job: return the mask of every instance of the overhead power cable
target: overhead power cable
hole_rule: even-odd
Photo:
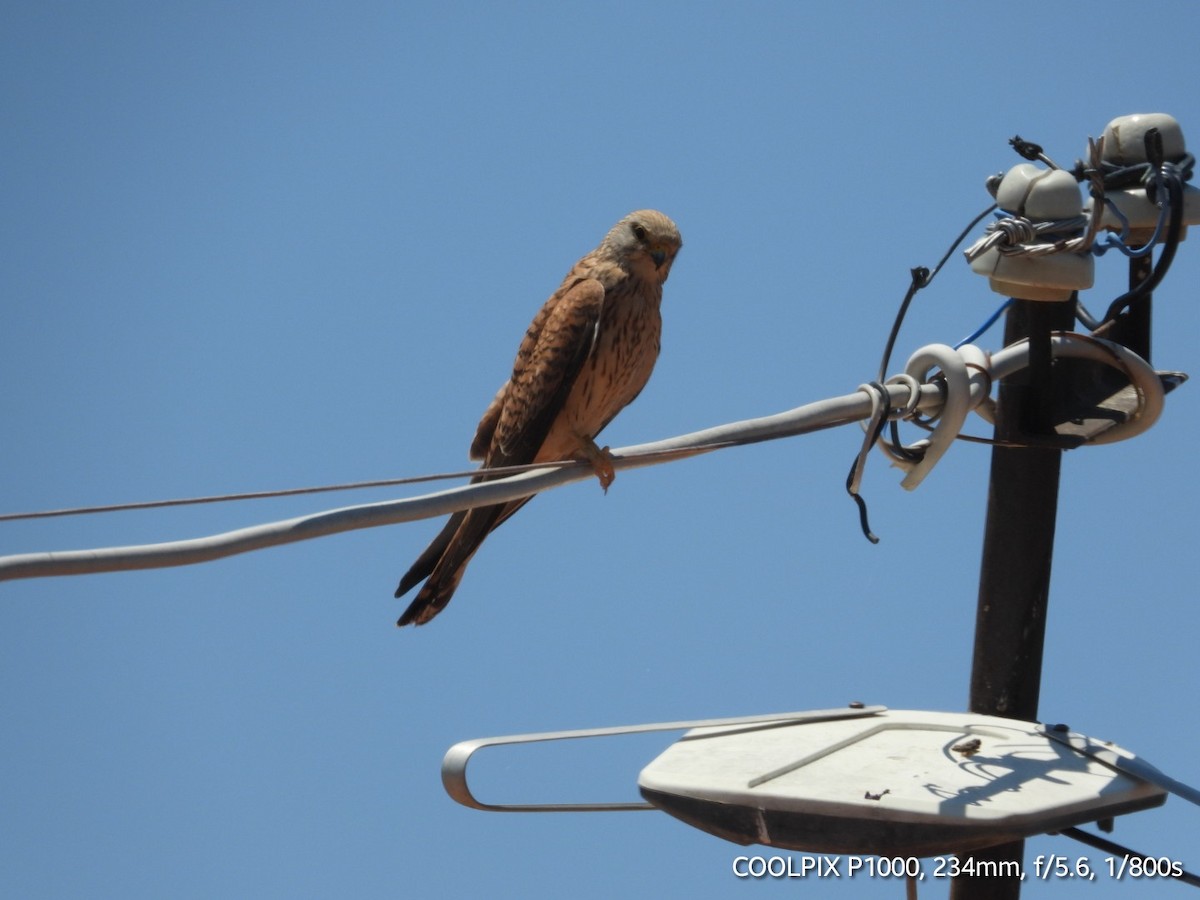
[[[839,397],[819,401],[774,415],[730,423],[667,439],[613,450],[613,469],[631,469],[710,452],[720,448],[794,436],[880,416],[905,417],[920,412],[937,422],[930,437],[920,442],[923,452],[907,458],[894,446],[885,448],[907,472],[903,485],[912,490],[955,439],[968,410],[975,409],[988,418],[992,383],[1027,365],[1029,345],[1020,342],[988,357],[973,344],[956,350],[945,345],[931,345],[913,354],[905,374]],[[145,545],[0,556],[0,580],[82,574],[186,565],[342,532],[445,515],[465,509],[511,501],[593,476],[588,465],[571,462],[536,467],[531,471],[410,498],[344,507],[199,538]],[[1152,425],[1162,411],[1162,385],[1149,365],[1126,349],[1104,341],[1073,334],[1057,334],[1051,344],[1056,355],[1084,356],[1120,369],[1133,384],[1140,402],[1129,419],[1096,437],[1093,442],[1109,442],[1138,434]]]

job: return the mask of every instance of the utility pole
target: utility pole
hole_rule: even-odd
[[[1005,346],[1027,337],[1030,343],[1030,366],[1018,377],[1006,379],[999,388],[994,437],[1000,442],[992,450],[969,704],[971,712],[1031,721],[1037,720],[1044,638],[1048,605],[1062,448],[1051,446],[1024,446],[1029,442],[1054,441],[1054,397],[1062,391],[1061,370],[1051,360],[1050,337],[1053,330],[1070,329],[1075,319],[1070,301],[1047,302],[1015,299],[1006,317]],[[987,877],[958,876],[951,886],[951,900],[1016,900],[1020,891],[1020,876],[991,874]],[[1009,859],[1023,863],[1023,840],[973,852],[975,861],[997,861],[998,866],[983,865],[982,872],[1010,872]]]
[[[1018,376],[1006,380],[999,388],[991,465],[969,697],[970,712],[1037,722],[1062,453],[1075,442],[1055,432],[1055,426],[1069,416],[1073,398],[1090,387],[1077,366],[1052,361],[1049,340],[1053,330],[1068,330],[1075,324],[1074,300],[1048,302],[1014,299],[1006,319],[1005,346],[1026,337],[1030,343],[1030,366]],[[1020,893],[1020,875],[1024,861],[1024,840],[974,851],[973,858],[989,876],[958,876],[951,885],[950,900],[1016,900]],[[1147,294],[1113,321],[1107,336],[1149,360],[1150,348],[1151,297]],[[1145,282],[1151,267],[1148,256],[1130,259],[1130,288]]]

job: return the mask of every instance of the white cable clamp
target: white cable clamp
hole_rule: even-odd
[[[1028,366],[1029,340],[1020,340],[990,356],[974,345],[964,345],[956,350],[945,345],[935,344],[921,348],[908,361],[904,375],[892,377],[887,383],[929,383],[929,374],[935,369],[941,370],[937,380],[944,399],[940,408],[926,409],[927,413],[936,423],[930,436],[899,448],[882,439],[878,443],[894,465],[907,473],[900,484],[907,490],[915,490],[961,432],[967,413],[972,409],[992,425],[995,421],[995,403],[990,396],[991,384]],[[1087,443],[1096,444],[1113,443],[1139,435],[1150,428],[1163,412],[1165,392],[1158,374],[1145,360],[1124,346],[1092,336],[1068,332],[1056,332],[1051,339],[1051,353],[1056,358],[1065,357],[1086,359],[1111,366],[1123,374],[1137,394],[1138,406],[1127,419],[1092,437]],[[908,417],[913,410],[905,409],[901,417]]]
[[[919,458],[912,458],[881,440],[881,446],[895,465],[907,472],[900,485],[907,490],[915,490],[946,452],[961,430],[971,406],[979,400],[972,397],[972,375],[964,354],[945,344],[932,344],[920,349],[909,359],[903,375],[889,379],[889,384],[902,380],[918,384],[926,382],[931,371],[941,369],[939,384],[943,394],[943,404],[930,415],[936,422],[931,435],[903,449],[918,452]],[[982,393],[983,389],[979,387],[975,393]]]

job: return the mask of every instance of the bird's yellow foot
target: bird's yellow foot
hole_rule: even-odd
[[[615,479],[615,470],[612,462],[613,458],[608,446],[602,448],[597,446],[594,441],[586,441],[583,450],[585,459],[589,462],[605,493]]]

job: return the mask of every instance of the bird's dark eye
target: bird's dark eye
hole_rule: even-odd
[[[639,223],[635,222],[631,224],[631,229],[635,236],[640,241],[645,241],[647,237],[647,231],[645,227]]]

